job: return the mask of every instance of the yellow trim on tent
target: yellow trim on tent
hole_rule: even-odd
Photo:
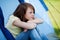
[[[50,18],[55,31],[59,38],[60,38],[60,0],[44,0],[44,1],[48,8],[48,14]]]

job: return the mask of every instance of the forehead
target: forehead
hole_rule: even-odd
[[[28,6],[27,11],[33,11],[33,10],[30,6],[29,8]]]

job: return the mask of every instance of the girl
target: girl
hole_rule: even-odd
[[[24,30],[24,32],[27,32],[27,29],[33,29],[37,26],[36,25],[43,22],[43,20],[39,19],[34,17],[35,10],[33,6],[31,4],[27,3],[23,3],[19,4],[17,8],[13,14],[14,15],[11,15],[7,24],[6,27],[12,34],[15,39],[17,36],[18,35]],[[27,34],[26,33],[26,35],[27,35]]]

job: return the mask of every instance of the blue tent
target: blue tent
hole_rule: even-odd
[[[43,18],[44,19],[44,23],[39,25],[38,24],[36,29],[34,29],[34,31],[33,30],[31,35],[32,37],[33,35],[32,40],[34,40],[35,35],[33,32],[36,31],[37,30],[36,34],[38,32],[38,34],[37,34],[39,38],[41,37],[42,39],[40,40],[44,40],[44,39],[46,36],[48,40],[52,40],[50,39],[55,40],[57,40],[53,37],[54,31],[54,30],[50,21],[49,17],[48,16],[48,12],[47,14],[48,9],[44,3],[44,1],[42,0],[29,0],[28,2],[32,4],[35,8],[35,12],[36,10],[35,15],[35,16],[39,18]],[[5,21],[4,19],[5,23],[5,26],[7,22],[9,17],[14,11],[18,5],[20,3],[18,2],[23,3],[24,1],[19,1],[21,0],[17,1],[19,0],[5,0],[7,1],[1,0],[0,3],[2,5],[0,5],[2,9],[4,15]],[[1,40],[5,40],[6,38],[0,29],[1,34],[0,32],[1,37],[0,37]],[[2,36],[4,38],[1,39]],[[37,40],[37,38],[35,39],[36,40]],[[25,0],[25,2],[27,1]],[[52,37],[51,35],[52,33]],[[7,5],[7,3],[8,3],[8,4]],[[37,4],[38,4],[38,5],[37,6]],[[7,10],[7,11],[6,12],[6,10]],[[38,39],[38,40],[39,40],[39,39]]]

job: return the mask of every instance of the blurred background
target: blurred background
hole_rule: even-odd
[[[45,23],[40,26],[42,26],[41,29],[43,32],[43,33],[47,34],[53,32],[51,33],[55,32],[60,39],[60,0],[20,0],[23,2],[31,3],[35,8],[35,16],[41,18],[43,18]],[[17,7],[19,3],[20,5],[20,1],[18,0],[0,0],[0,6],[3,12],[4,18],[4,20],[5,24],[4,22],[5,26],[8,21],[10,14],[11,16]],[[43,29],[44,29],[44,30],[43,31]]]

